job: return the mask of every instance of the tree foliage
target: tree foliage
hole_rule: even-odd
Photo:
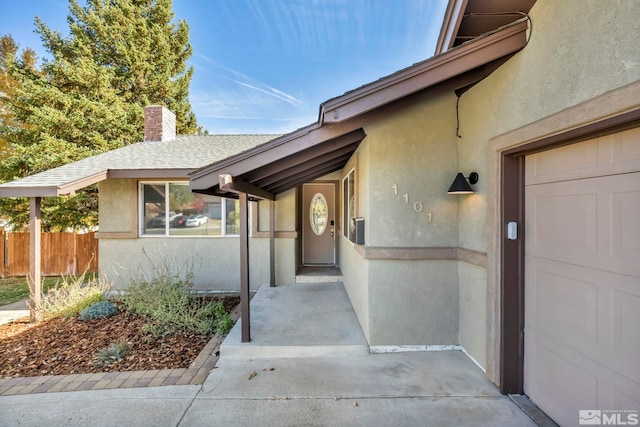
[[[20,123],[11,109],[6,104],[6,100],[12,98],[16,92],[20,84],[8,71],[6,66],[7,62],[18,56],[18,60],[23,64],[25,68],[35,69],[37,58],[35,51],[29,48],[23,49],[20,55],[18,55],[19,46],[10,34],[0,36],[0,126],[4,126],[16,128],[25,126]],[[0,160],[3,160],[8,154],[10,146],[6,138],[0,134]]]
[[[186,20],[175,22],[171,0],[87,0],[86,6],[80,6],[76,0],[69,0],[69,35],[65,37],[36,17],[36,30],[51,58],[44,60],[39,70],[26,57],[16,58],[11,51],[4,62],[7,75],[16,82],[15,90],[7,95],[1,107],[9,112],[19,125],[0,127],[0,138],[4,138],[10,149],[0,168],[0,181],[10,181],[143,140],[143,107],[160,103],[176,113],[177,131],[182,134],[195,133],[198,127],[188,99],[188,94],[193,68],[187,69],[186,62],[192,52]],[[97,193],[94,187],[87,192],[71,197],[45,199],[43,203],[43,225],[48,229],[81,228],[97,224]],[[14,225],[22,226],[24,201],[0,199],[0,213],[12,218]]]

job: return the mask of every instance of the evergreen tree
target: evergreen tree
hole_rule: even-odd
[[[173,22],[172,0],[88,0],[85,7],[79,6],[76,0],[70,0],[69,36],[65,38],[36,17],[36,29],[52,59],[43,61],[42,70],[37,70],[25,61],[7,57],[6,68],[10,76],[18,82],[18,88],[6,101],[6,106],[24,126],[0,126],[0,137],[6,138],[10,146],[9,154],[0,167],[0,180],[9,181],[142,140],[143,136],[143,106],[160,103],[175,112],[178,133],[193,133],[198,129],[188,98],[188,91],[193,69],[186,69],[186,61],[192,53],[186,21]],[[90,187],[87,192],[71,197],[45,199],[43,203],[43,226],[51,230],[92,226],[97,224],[97,190]],[[10,217],[16,226],[25,226],[24,200],[0,200],[0,213]]]
[[[18,47],[11,34],[0,36],[0,126],[12,127],[15,128],[24,126],[24,124],[20,123],[11,109],[6,103],[7,100],[13,97],[16,91],[19,86],[19,82],[11,76],[7,70],[6,63],[18,55]],[[35,68],[37,60],[36,52],[29,48],[25,48],[19,56],[19,60],[23,63],[26,68]],[[8,155],[8,151],[10,147],[8,140],[0,135],[0,161]]]

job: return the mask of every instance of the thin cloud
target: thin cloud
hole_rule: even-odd
[[[224,76],[219,76],[219,77],[227,80],[252,90],[268,95],[297,107],[303,106],[304,102],[289,94],[276,88],[270,86],[266,84],[259,82],[244,74],[235,70],[225,66],[212,58],[196,52],[194,55],[240,78],[240,80]]]
[[[246,83],[236,80],[227,78],[227,80],[231,81],[239,85],[268,95],[281,100],[290,104],[294,106],[302,106],[304,103],[296,98],[283,92],[271,87],[264,85],[265,89]]]

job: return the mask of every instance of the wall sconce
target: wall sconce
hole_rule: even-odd
[[[479,176],[477,172],[472,172],[468,178],[464,177],[462,173],[458,173],[453,182],[448,190],[447,194],[469,194],[474,193],[474,191],[469,184],[475,184],[478,182]]]

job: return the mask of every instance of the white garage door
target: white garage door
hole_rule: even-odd
[[[578,425],[578,410],[599,409],[640,410],[640,128],[526,156],[525,281],[525,394],[560,425]]]

